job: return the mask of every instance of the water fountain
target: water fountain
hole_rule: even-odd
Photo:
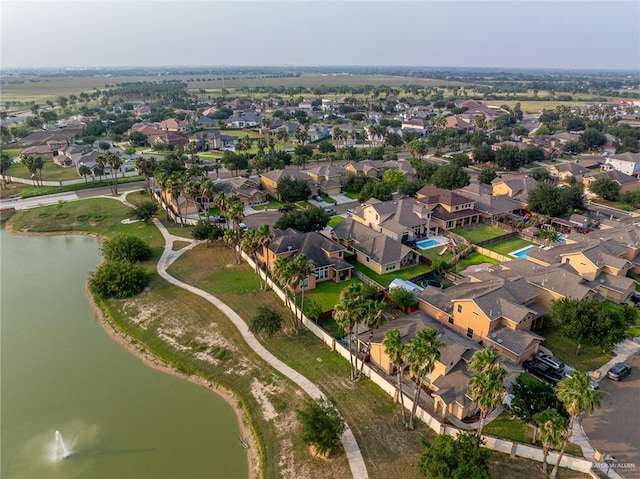
[[[68,452],[63,440],[61,433],[57,429],[55,432],[55,445],[56,449],[55,453],[56,455],[56,459],[62,458],[63,459],[67,459],[70,457],[70,453]]]

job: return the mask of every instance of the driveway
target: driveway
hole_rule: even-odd
[[[602,393],[601,407],[593,415],[581,418],[581,424],[587,435],[592,446],[603,454],[614,456],[619,466],[634,464],[635,468],[615,468],[616,472],[627,479],[640,479],[640,411],[638,399],[640,395],[640,355],[637,355],[626,362],[632,366],[632,373],[619,382],[612,381],[605,377],[600,382],[600,389]]]

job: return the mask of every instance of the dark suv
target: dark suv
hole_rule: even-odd
[[[293,210],[293,207],[291,206],[285,205],[278,208],[279,213],[280,212],[285,213],[289,212]]]
[[[523,368],[529,373],[555,386],[563,379],[563,376],[556,371],[550,366],[536,359],[531,359],[523,362]]]

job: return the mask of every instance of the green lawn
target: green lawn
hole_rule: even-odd
[[[440,255],[440,253],[444,247],[444,245],[441,246],[435,247],[424,250],[417,248],[416,247],[416,251],[423,256],[427,257],[433,261],[447,261],[454,256],[450,252]]]
[[[76,180],[81,178],[74,167],[70,167],[64,168],[56,164],[50,160],[46,162],[42,171],[42,181],[55,181]],[[26,166],[21,163],[13,163],[8,170],[8,174],[15,177],[29,179],[31,176]]]
[[[451,230],[451,232],[459,235],[469,240],[470,242],[475,243],[502,236],[506,234],[506,232],[498,228],[487,225],[480,224],[472,227],[464,228],[456,228]]]
[[[17,212],[10,219],[9,224],[11,228],[20,231],[47,232],[86,232],[100,236],[108,237],[116,233],[126,233],[137,237],[145,241],[153,250],[156,261],[162,252],[163,240],[161,234],[154,225],[140,222],[129,224],[121,224],[122,219],[131,218],[131,209],[114,199],[96,198],[78,201],[61,203]]]
[[[265,205],[260,205],[252,206],[253,210],[260,211],[266,209],[266,208],[271,209],[277,209],[282,206],[287,205],[291,205],[288,203],[284,203],[270,196],[268,198],[268,203]]]
[[[459,261],[455,266],[455,271],[461,271],[472,265],[477,265],[483,263],[498,264],[501,262],[499,261],[476,252],[474,252],[465,258]]]
[[[507,256],[512,252],[520,249],[530,245],[534,245],[534,243],[518,238],[512,238],[502,241],[501,241],[484,247],[491,251]]]
[[[625,211],[632,211],[635,209],[630,205],[625,203],[619,202],[610,201],[599,198],[593,198],[591,201],[596,204],[600,204],[606,206],[607,206]]]
[[[7,154],[10,158],[19,157],[21,148],[1,148],[2,154]]]
[[[323,195],[323,202],[330,204],[336,204],[336,200],[329,196],[325,195]]]
[[[364,274],[386,288],[396,278],[408,280],[417,276],[431,271],[430,267],[422,263],[406,269],[391,271],[384,275],[379,275],[364,265],[356,262],[352,265]]]
[[[339,301],[340,292],[350,284],[355,283],[362,283],[360,279],[354,277],[352,280],[338,283],[331,281],[327,281],[317,284],[315,289],[305,292],[305,301],[310,298],[321,307],[323,311],[327,311],[332,310]]]
[[[356,200],[358,199],[359,195],[359,193],[353,191],[345,190],[343,191],[343,195],[351,199]]]
[[[328,226],[332,228],[333,228],[342,222],[346,220],[346,218],[341,216],[335,216],[331,217],[328,223]]]
[[[603,353],[597,348],[586,345],[582,345],[580,354],[576,356],[577,342],[571,338],[565,336],[554,328],[546,324],[540,334],[545,338],[543,345],[552,351],[554,355],[574,368],[583,372],[594,371],[610,360],[611,356]]]
[[[27,198],[66,192],[82,190],[112,185],[112,181],[103,180],[83,182],[77,184],[61,186],[38,186],[14,183],[8,184],[8,190],[3,190],[0,196],[3,198],[11,196],[18,195],[23,198]],[[118,178],[118,184],[128,183],[141,181],[145,178],[141,176]]]

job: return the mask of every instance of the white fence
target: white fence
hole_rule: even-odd
[[[483,435],[485,446],[489,449],[542,462],[543,457],[542,449],[532,446],[487,435]],[[302,324],[332,349],[349,361],[350,355],[348,349],[314,322],[302,314]],[[462,430],[457,428],[445,425],[437,418],[418,406],[416,416],[430,428],[438,434],[447,434],[454,437]],[[396,388],[393,383],[365,364],[363,368],[363,374],[393,398],[396,394]],[[590,461],[565,454],[560,463],[561,467],[589,474],[593,465]],[[265,273],[262,269],[258,268],[259,274],[273,290],[284,303],[285,294]],[[411,411],[413,404],[412,397],[405,396],[404,402],[406,410]],[[557,453],[551,451],[548,456],[548,464],[554,464],[557,459]],[[255,262],[243,251],[242,256],[251,267],[255,269]],[[300,317],[301,312],[294,302],[290,302],[292,310]]]

